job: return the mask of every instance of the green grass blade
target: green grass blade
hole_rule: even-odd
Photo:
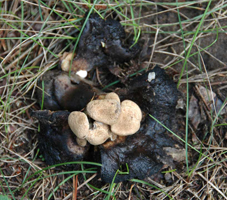
[[[157,122],[162,126],[168,131],[171,133],[177,138],[184,143],[185,143],[185,140],[183,139],[172,131],[167,127],[163,124],[157,119],[151,115],[149,114],[150,117]],[[200,151],[196,149],[196,148],[189,144],[187,145],[198,153],[200,154]],[[204,154],[202,154],[203,156],[213,162],[213,160],[209,157]]]
[[[163,190],[154,185],[153,185],[142,180],[136,179],[131,179],[130,181],[132,182],[144,184],[154,188],[165,194],[169,199],[173,200],[174,199],[170,196]]]
[[[185,67],[187,63],[187,61],[190,56],[191,51],[194,43],[195,42],[199,31],[202,25],[207,14],[209,8],[212,1],[213,0],[210,0],[203,15],[201,20],[197,28],[196,32],[193,37],[192,41],[189,47],[189,51],[188,49],[187,53],[182,69],[180,74],[179,79],[177,86],[178,89],[180,84],[180,83]]]

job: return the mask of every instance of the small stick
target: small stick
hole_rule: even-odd
[[[75,179],[75,174],[73,177],[73,198],[71,199],[76,200],[77,198],[77,190],[78,180],[78,176],[77,174]]]
[[[130,188],[130,191],[128,200],[134,199],[132,197],[132,190],[135,184],[132,184]]]

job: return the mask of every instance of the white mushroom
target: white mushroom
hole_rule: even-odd
[[[116,134],[122,136],[132,135],[138,131],[140,127],[140,123],[142,119],[142,113],[138,105],[132,101],[130,100],[124,100],[121,104],[121,112],[120,116],[115,124],[111,125],[111,131]]]
[[[77,137],[77,141],[78,145],[82,146],[86,146],[87,142],[87,140],[90,144],[95,145],[99,145],[103,143],[109,138],[112,136],[109,133],[109,126],[100,122],[95,121],[93,124],[93,125],[92,129],[89,129],[89,122],[87,117],[85,113],[77,111],[71,112],[68,118],[68,123],[72,131]]]
[[[70,67],[72,67],[72,72],[74,68],[73,66],[75,66],[76,64],[81,67],[76,70],[76,75],[77,75],[81,78],[83,79],[87,77],[88,72],[87,71],[87,62],[82,60],[76,61],[72,61],[74,57],[74,55],[71,51],[71,53],[65,52],[60,59],[61,61],[61,69],[66,72],[69,72],[70,71]]]
[[[118,101],[120,105],[120,99],[118,95],[116,93],[112,92],[107,94],[106,93],[105,99],[113,99]]]
[[[111,125],[117,122],[118,119],[121,111],[120,104],[118,101],[119,100],[111,99],[105,99],[101,100],[94,100],[88,103],[87,107],[86,108],[87,114],[93,119],[97,121],[101,122],[105,124]]]
[[[87,117],[85,113],[77,111],[73,111],[75,112],[71,112],[68,118],[68,123],[71,129],[76,136],[81,139],[85,139],[87,134],[89,131],[89,122]]]
[[[86,141],[93,145],[98,145],[103,144],[109,137],[113,142],[117,137],[117,135],[122,136],[132,135],[138,131],[140,127],[140,123],[142,119],[142,112],[137,104],[130,100],[125,100],[120,104],[120,100],[117,94],[113,93],[108,94],[100,98],[102,99],[90,101],[86,109],[87,113],[91,118],[95,120],[92,128],[89,128],[89,123],[87,115],[84,113],[76,111],[72,112],[69,116],[68,121],[70,127],[77,137],[77,143],[82,146],[86,146]],[[110,129],[108,125],[112,125]]]
[[[102,144],[110,137],[109,134],[109,129],[108,125],[104,124],[100,122],[95,121],[93,124],[93,128],[90,130],[89,131],[86,137],[87,141],[91,144],[94,145],[98,145]]]
[[[88,73],[87,72],[86,70],[78,70],[80,71],[76,72],[76,75],[80,76],[82,78],[86,78]]]
[[[61,58],[62,62],[61,63],[61,69],[64,71],[68,72],[70,68],[70,65],[73,59],[74,55],[75,54],[71,53],[65,52]]]

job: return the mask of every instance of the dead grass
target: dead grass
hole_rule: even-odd
[[[7,196],[11,199],[72,199],[73,195],[79,199],[202,199],[227,199],[227,142],[226,113],[222,116],[217,109],[211,110],[208,103],[196,88],[202,85],[226,99],[227,79],[226,55],[227,49],[226,37],[227,25],[227,2],[223,0],[212,1],[211,5],[207,8],[210,2],[206,0],[196,1],[139,1],[109,1],[109,5],[103,1],[97,1],[94,7],[85,1],[75,2],[70,0],[58,1],[19,1],[15,0],[9,1],[2,0],[0,4],[1,12],[0,22],[1,26],[0,33],[0,108],[1,112],[0,127],[0,200]],[[38,155],[36,149],[37,141],[35,135],[38,125],[30,116],[30,111],[40,109],[36,103],[35,90],[39,90],[36,84],[40,76],[58,64],[58,56],[65,51],[73,51],[76,38],[81,27],[80,22],[87,7],[91,8],[102,15],[111,15],[115,12],[129,35],[135,35],[135,39],[142,39],[148,44],[149,56],[143,65],[152,67],[157,64],[166,69],[178,84],[179,88],[183,95],[183,103],[180,110],[186,115],[182,122],[185,126],[185,147],[189,152],[182,171],[171,171],[165,174],[165,179],[171,180],[169,184],[149,178],[145,181],[133,180],[126,185],[120,184],[105,185],[98,189],[88,184],[98,178],[95,169],[88,178],[76,180],[75,176],[81,172],[71,172],[67,174],[56,168],[48,168]],[[199,127],[193,127],[188,116],[190,100],[195,93],[198,100],[201,122]],[[190,148],[189,144],[208,157],[199,154]],[[85,177],[88,172],[85,168],[83,172]],[[211,96],[211,100],[215,98]]]

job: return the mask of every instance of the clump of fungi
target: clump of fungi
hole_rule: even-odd
[[[40,131],[38,134],[39,148],[47,163],[53,165],[53,164],[79,160],[92,160],[96,162],[101,162],[102,166],[100,170],[102,182],[111,182],[115,176],[115,182],[119,182],[135,178],[143,179],[160,171],[166,165],[173,167],[183,160],[185,153],[182,144],[177,140],[161,124],[163,124],[171,130],[180,134],[175,116],[178,96],[178,92],[175,84],[168,76],[163,69],[156,67],[155,68],[133,79],[129,83],[129,87],[118,90],[118,95],[113,92],[102,95],[98,95],[98,99],[94,100],[89,99],[84,112],[76,111],[36,111],[32,115],[40,121]],[[130,172],[123,174],[116,174],[116,170],[124,168],[125,164]],[[153,72],[156,77],[150,81],[149,76]],[[150,115],[159,120],[158,122],[151,118]],[[92,144],[98,146],[92,149]],[[122,101],[120,104],[119,95]],[[142,115],[143,111],[143,118],[141,122]],[[101,134],[98,138],[96,135]],[[126,138],[125,134],[129,134]]]
[[[133,78],[129,78],[126,82],[122,82],[119,88],[113,92],[105,94],[101,94],[99,89],[93,86],[91,80],[85,79],[87,76],[91,78],[91,72],[96,67],[111,69],[116,63],[123,63],[129,61],[137,55],[139,51],[138,47],[124,44],[125,33],[123,28],[119,22],[111,19],[103,20],[94,13],[89,18],[80,39],[77,50],[75,55],[71,53],[65,53],[61,58],[61,70],[55,69],[47,71],[38,81],[39,88],[43,88],[44,83],[44,91],[40,90],[37,91],[38,100],[46,110],[33,112],[33,117],[37,118],[40,123],[40,130],[38,137],[40,153],[44,156],[46,162],[51,165],[59,163],[82,160],[96,161],[102,164],[100,171],[102,181],[111,183],[114,177],[114,182],[119,182],[135,178],[143,179],[154,174],[160,172],[165,165],[173,167],[183,158],[184,152],[183,145],[167,131],[169,130],[176,131],[180,134],[176,117],[176,108],[178,96],[178,91],[174,82],[169,77],[164,70],[157,66],[150,70]],[[115,174],[119,169],[123,169],[126,164],[128,172],[123,174]],[[95,95],[99,96],[96,100],[92,100]],[[168,129],[164,128],[161,124],[164,124]],[[68,72],[71,68],[71,77]]]
[[[137,132],[140,127],[140,123],[142,119],[142,112],[137,104],[130,100],[125,100],[121,103],[117,94],[112,92],[102,96],[103,99],[94,100],[88,103],[86,110],[87,116],[85,113],[78,111],[71,112],[68,118],[68,123],[71,129],[77,137],[77,143],[82,146],[86,146],[86,141],[93,145],[98,145],[103,144],[109,137],[113,141],[119,136],[124,136],[131,135]],[[89,121],[87,114],[92,120],[96,120],[93,123]]]

